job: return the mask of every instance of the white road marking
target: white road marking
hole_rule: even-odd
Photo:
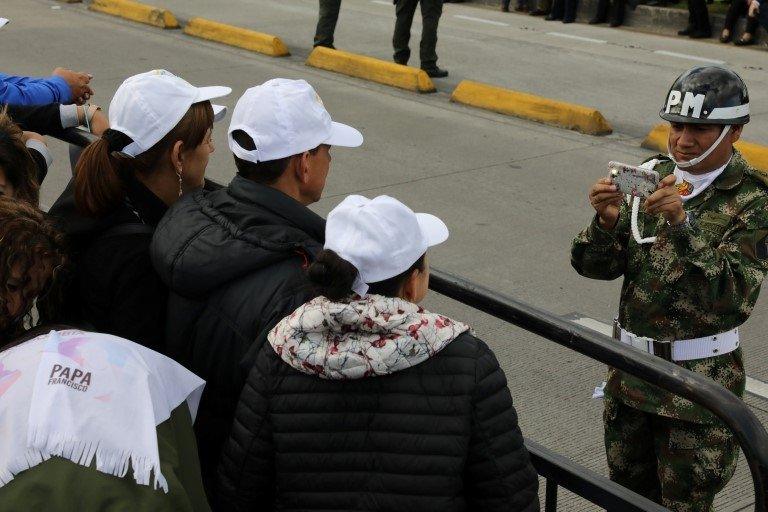
[[[556,32],[548,32],[547,35],[564,38],[576,40],[593,43],[602,44],[608,43],[604,40],[596,39],[569,34]]]
[[[700,57],[692,55],[661,50],[655,50],[654,53],[656,54],[687,59],[702,62],[724,65],[725,61]]]
[[[608,336],[612,336],[612,326],[588,317],[580,317],[573,320],[573,322]],[[746,377],[746,391],[750,393],[765,399],[768,399],[768,383],[759,380],[751,377]]]
[[[393,7],[394,6],[392,2],[391,1],[379,0],[372,0],[371,4],[372,3],[381,5],[385,5]]]
[[[452,17],[459,19],[478,22],[492,25],[501,26],[511,26],[506,23],[469,16],[461,15],[455,15]]]

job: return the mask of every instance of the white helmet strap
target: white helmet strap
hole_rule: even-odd
[[[668,144],[668,156],[676,165],[680,169],[693,167],[693,166],[697,165],[707,158],[720,144],[731,129],[731,125],[725,125],[720,135],[714,143],[701,155],[687,162],[679,161],[675,160],[671,149]]]

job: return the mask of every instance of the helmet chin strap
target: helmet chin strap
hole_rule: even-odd
[[[679,169],[689,168],[699,164],[708,157],[723,140],[729,132],[731,128],[731,125],[725,125],[719,137],[703,154],[687,162],[675,160],[671,149],[668,144],[668,156],[676,165]]]

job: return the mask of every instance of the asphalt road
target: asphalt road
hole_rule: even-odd
[[[577,276],[569,264],[570,240],[591,218],[586,192],[611,160],[638,162],[653,154],[639,147],[640,140],[654,123],[669,84],[680,72],[704,59],[723,61],[743,75],[751,89],[754,115],[744,138],[758,143],[768,135],[768,97],[762,52],[606,28],[562,24],[465,5],[446,4],[440,35],[440,64],[452,71],[449,79],[437,80],[438,94],[418,95],[303,66],[303,61],[310,50],[316,19],[315,0],[169,0],[161,2],[182,17],[203,16],[280,35],[292,50],[292,58],[274,59],[90,12],[83,5],[37,0],[2,0],[0,15],[13,21],[0,34],[0,72],[42,76],[58,65],[94,73],[95,102],[107,106],[114,90],[126,76],[156,68],[167,68],[197,85],[229,85],[235,92],[222,103],[232,107],[245,89],[273,77],[304,78],[315,86],[334,119],[358,127],[367,139],[361,149],[336,149],[325,197],[313,208],[324,215],[347,194],[392,194],[418,211],[432,212],[445,220],[451,230],[451,239],[430,254],[432,264],[561,315],[587,317],[608,323],[616,309],[620,282],[594,282]],[[426,306],[467,321],[493,346],[507,374],[525,434],[591,468],[605,473],[601,434],[601,401],[591,399],[592,389],[603,380],[604,367],[577,354],[434,295]],[[447,101],[451,89],[463,77],[601,108],[617,130],[609,137],[593,137],[463,107]],[[345,0],[337,34],[338,48],[389,59],[393,9],[385,1]],[[768,381],[765,339],[768,300],[764,296],[743,331],[748,373],[756,379]],[[65,145],[51,142],[57,161],[43,188],[43,205],[51,205],[70,175]],[[208,169],[209,177],[226,183],[235,173],[226,144],[226,120],[214,130],[217,147]],[[737,477],[719,499],[719,510],[739,510],[750,503],[749,481],[742,462]],[[562,492],[562,510],[595,510]],[[768,402],[751,396],[748,401],[765,422]]]

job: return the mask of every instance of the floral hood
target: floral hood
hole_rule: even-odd
[[[321,296],[303,305],[276,325],[268,336],[268,341],[282,360],[297,370],[326,379],[344,380],[387,375],[415,366],[436,354],[462,333],[469,330],[468,326],[441,315],[430,313],[419,306],[401,299],[371,294],[348,303],[338,303]]]

